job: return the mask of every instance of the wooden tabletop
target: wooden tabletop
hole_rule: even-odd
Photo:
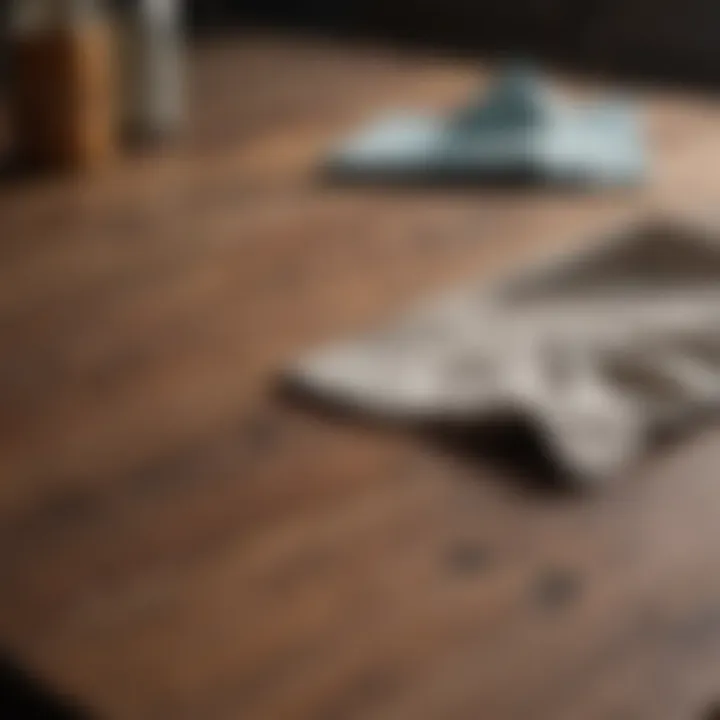
[[[654,455],[604,494],[577,496],[535,491],[488,455],[459,453],[445,443],[329,417],[278,396],[273,382],[282,366],[316,343],[368,327],[415,300],[464,280],[488,275],[532,255],[569,245],[623,214],[660,207],[711,209],[720,194],[720,109],[710,99],[643,93],[653,159],[653,177],[643,191],[592,195],[470,189],[410,191],[321,187],[312,171],[322,149],[353,125],[387,106],[447,106],[461,98],[483,73],[472,63],[326,41],[249,36],[208,43],[194,50],[191,65],[193,124],[182,146],[161,156],[133,158],[95,178],[4,183],[0,192],[0,643],[12,657],[100,717],[127,720],[671,720],[703,718],[720,694],[720,432],[709,427]]]

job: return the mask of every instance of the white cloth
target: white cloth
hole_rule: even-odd
[[[356,340],[334,344],[309,355],[292,368],[292,379],[311,391],[368,413],[400,419],[476,422],[510,414],[523,415],[535,425],[552,457],[576,478],[607,478],[642,453],[652,436],[658,431],[720,406],[720,234],[705,224],[666,220],[635,223],[578,252],[514,275],[492,286],[469,287],[404,316],[385,328]]]

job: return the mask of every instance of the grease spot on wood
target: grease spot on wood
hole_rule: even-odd
[[[565,609],[578,599],[582,588],[582,581],[577,572],[571,570],[558,568],[548,568],[540,572],[533,581],[530,592],[530,600],[535,607],[545,611],[560,611]]]
[[[245,428],[245,445],[252,454],[259,456],[263,456],[276,450],[280,442],[280,429],[277,422],[272,418],[268,416],[260,416],[251,420]]]
[[[316,717],[320,720],[350,720],[350,718],[364,718],[392,699],[401,687],[401,683],[397,675],[388,668],[381,668],[377,667],[360,673],[347,684],[345,688],[332,699],[328,703]]]
[[[493,556],[491,550],[477,541],[458,541],[448,547],[445,556],[445,563],[448,569],[454,574],[461,576],[467,576],[480,574],[489,569],[493,561]]]

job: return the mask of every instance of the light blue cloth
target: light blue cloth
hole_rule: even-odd
[[[551,98],[545,83],[531,69],[516,66],[505,70],[485,95],[472,101],[448,118],[412,113],[399,113],[382,117],[331,153],[328,163],[329,172],[348,178],[385,180],[402,179],[430,180],[456,177],[468,179],[523,178],[541,181],[607,185],[637,183],[643,178],[646,161],[641,131],[634,110],[624,102],[609,102],[572,106],[559,103]]]

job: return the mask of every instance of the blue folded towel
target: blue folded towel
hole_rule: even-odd
[[[551,97],[547,83],[530,68],[515,65],[504,70],[489,91],[446,118],[416,113],[397,113],[379,119],[331,153],[326,166],[332,175],[359,180],[440,180],[444,178],[477,179],[523,178],[545,182],[615,185],[635,184],[643,179],[646,161],[641,132],[634,109],[624,102],[608,101],[585,106],[561,104]]]

